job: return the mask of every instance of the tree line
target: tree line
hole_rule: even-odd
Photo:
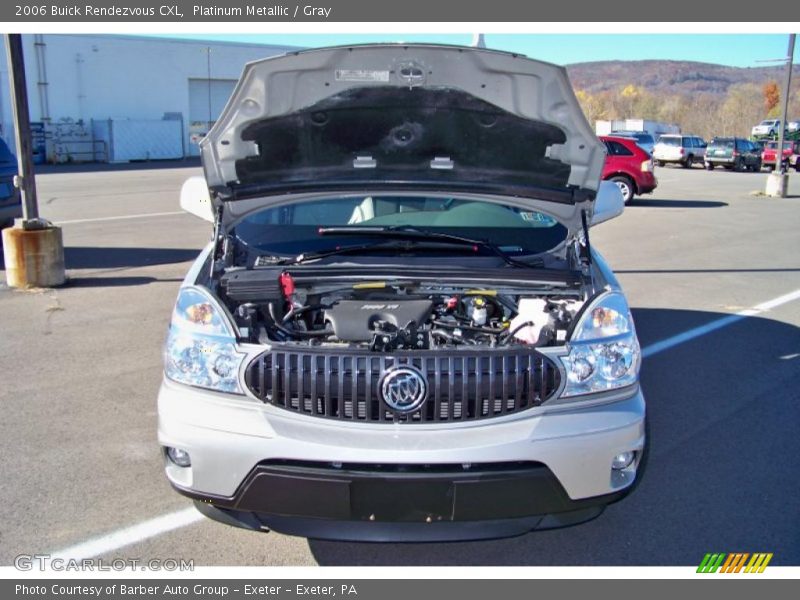
[[[576,96],[589,122],[593,124],[597,120],[637,118],[677,124],[684,133],[698,135],[708,139],[718,136],[732,136],[749,137],[752,127],[765,118],[779,118],[782,110],[780,85],[775,81],[767,81],[760,85],[753,83],[732,84],[724,94],[703,92],[689,94],[657,95],[640,86],[628,84],[617,89],[592,93],[582,90],[576,90]],[[789,98],[788,120],[800,119],[800,92],[793,90]]]

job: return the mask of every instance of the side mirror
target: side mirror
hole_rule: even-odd
[[[189,178],[183,183],[180,194],[180,205],[181,209],[206,221],[213,223],[215,219],[214,213],[206,180],[203,176],[194,176]]]
[[[624,209],[625,203],[622,193],[619,188],[614,182],[608,181],[601,181],[594,203],[594,209],[590,225],[593,226],[614,218],[622,214]]]

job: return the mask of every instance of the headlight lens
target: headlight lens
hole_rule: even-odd
[[[568,345],[569,353],[561,358],[567,372],[567,383],[562,396],[566,397],[620,388],[634,384],[638,379],[641,358],[641,354],[631,315],[624,297],[617,292],[609,292],[596,299],[581,318]]]
[[[219,391],[242,394],[238,374],[245,355],[236,351],[235,337],[216,302],[206,293],[197,288],[183,288],[180,293],[174,310],[164,354],[166,376],[176,382]]]

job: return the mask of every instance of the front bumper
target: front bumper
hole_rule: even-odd
[[[178,491],[195,499],[203,512],[212,518],[255,529],[272,529],[302,536],[373,540],[468,539],[512,535],[533,529],[568,524],[597,516],[604,505],[621,497],[633,482],[644,445],[644,399],[638,387],[620,399],[584,407],[542,407],[478,423],[432,425],[340,423],[292,414],[247,398],[199,390],[165,381],[159,393],[159,444],[185,449],[191,457],[191,467],[178,467],[165,457],[166,476]],[[637,461],[623,471],[611,471],[612,456],[627,451],[637,451]]]

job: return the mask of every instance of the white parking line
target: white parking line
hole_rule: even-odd
[[[54,222],[54,225],[61,226],[61,225],[72,224],[97,222],[121,220],[152,217],[169,216],[184,214],[187,214],[183,211],[173,211],[169,212],[147,213],[116,216],[69,220]]]
[[[748,309],[743,310],[728,316],[722,317],[711,322],[688,330],[647,346],[642,351],[642,355],[645,359],[673,347],[727,326],[751,316],[757,315],[800,298],[800,289],[794,291],[764,302]]]
[[[204,520],[203,516],[192,507],[166,514],[85,542],[52,553],[52,557],[77,560],[99,556]],[[747,318],[770,310],[793,301],[800,299],[800,289],[798,289],[728,316],[722,317],[704,325],[696,327],[647,346],[642,351],[643,357],[649,357]]]
[[[59,558],[66,561],[72,559],[77,560],[99,556],[168,532],[177,529],[190,525],[206,518],[192,506],[188,508],[163,515],[85,542],[64,549],[52,554],[52,558]]]

